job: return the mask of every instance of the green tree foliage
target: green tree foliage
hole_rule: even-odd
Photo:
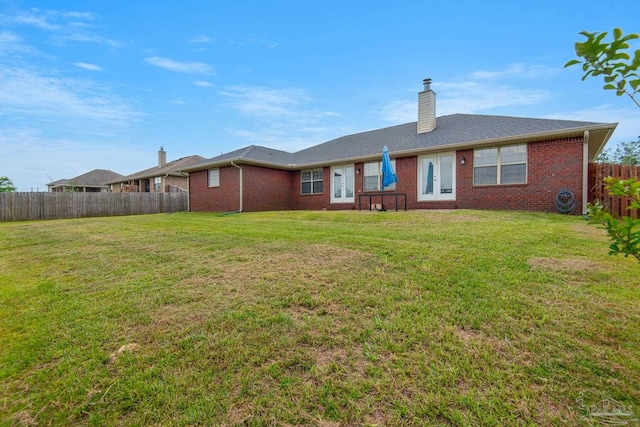
[[[613,163],[628,166],[640,165],[640,135],[637,141],[622,142],[617,146],[615,150],[609,149],[604,150],[598,157],[596,160],[597,163]]]
[[[583,81],[590,76],[602,76],[605,83],[603,87],[606,90],[614,90],[618,96],[628,95],[635,104],[640,108],[640,103],[636,97],[640,90],[640,76],[638,72],[640,65],[640,48],[631,55],[628,51],[630,49],[629,40],[638,39],[640,35],[635,33],[624,35],[620,28],[614,28],[613,33],[613,41],[605,43],[604,39],[608,34],[607,32],[595,33],[584,31],[579,33],[587,38],[585,42],[576,42],[575,47],[576,54],[580,59],[573,59],[565,64],[565,68],[582,63],[582,68],[585,73],[582,78]]]
[[[12,181],[8,177],[4,176],[0,176],[0,192],[12,192],[17,190],[15,189],[17,189]]]
[[[585,73],[582,78],[602,76],[605,83],[602,89],[615,91],[618,96],[627,95],[640,109],[640,103],[636,97],[640,92],[640,48],[631,55],[628,51],[630,50],[629,40],[640,39],[640,35],[633,33],[625,36],[620,28],[614,28],[612,42],[603,41],[608,33],[591,33],[586,31],[580,32],[587,40],[575,44],[576,55],[580,58],[571,60],[565,64],[565,68],[582,63],[582,69]],[[640,263],[640,219],[633,219],[629,216],[624,216],[620,219],[613,218],[600,203],[589,204],[589,213],[593,222],[601,224],[613,242],[610,246],[610,255],[621,254],[634,256]],[[608,177],[604,179],[605,186],[611,195],[629,197],[631,201],[629,209],[640,209],[640,182],[634,178],[623,180],[619,178]],[[605,154],[622,164],[638,164],[639,138],[638,142],[622,143],[615,152]]]
[[[620,254],[624,254],[625,257],[630,255],[636,258],[640,263],[640,219],[635,220],[628,216],[626,216],[619,220],[613,218],[599,202],[589,205],[589,212],[592,222],[601,224],[613,242],[610,246],[610,255]],[[628,209],[640,209],[640,182],[632,178],[627,180],[623,180],[609,177],[604,180],[606,187],[610,194],[618,196],[625,196],[630,198],[631,202]]]

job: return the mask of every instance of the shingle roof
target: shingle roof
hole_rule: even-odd
[[[107,181],[124,177],[120,174],[110,170],[96,169],[73,178],[67,179],[63,179],[52,182],[46,185],[50,187],[65,186],[88,187],[101,187],[106,186]]]
[[[169,162],[163,167],[156,166],[125,176],[107,182],[107,184],[114,184],[136,179],[150,178],[164,175],[181,176],[179,171],[185,168],[201,162],[206,159],[198,155],[192,155]]]
[[[294,153],[290,153],[257,146],[250,146],[209,159],[183,170],[194,171],[211,165],[222,164],[232,161],[244,162],[267,163],[288,168],[362,159],[381,155],[383,145],[387,145],[392,156],[406,153],[451,148],[475,147],[484,144],[513,140],[525,140],[562,135],[581,135],[584,130],[603,131],[593,145],[598,147],[590,151],[590,156],[602,147],[617,124],[612,124],[580,121],[469,114],[453,114],[437,118],[436,127],[432,132],[417,134],[417,121],[405,124],[344,136]]]

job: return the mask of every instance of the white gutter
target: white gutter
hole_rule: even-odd
[[[243,171],[242,167],[236,164],[232,161],[231,160],[230,164],[235,167],[239,169],[239,187],[240,185],[239,193],[240,197],[239,204],[239,208],[238,212],[243,212]]]
[[[589,142],[590,134],[589,130],[584,130],[583,149],[583,186],[582,191],[583,195],[582,200],[582,213],[585,218],[588,214],[587,204],[588,194],[589,189],[588,188],[588,173],[589,151]]]

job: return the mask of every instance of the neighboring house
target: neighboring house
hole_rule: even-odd
[[[158,153],[158,162],[157,166],[126,176],[106,182],[110,187],[110,191],[117,192],[188,192],[188,179],[187,174],[180,172],[180,170],[203,161],[203,157],[194,155],[178,159],[167,163],[166,158],[166,151],[161,147]]]
[[[110,170],[96,169],[86,173],[70,179],[62,179],[47,184],[48,190],[50,192],[61,192],[65,191],[86,192],[107,192],[109,187],[105,182],[112,180],[121,178],[124,176]]]
[[[379,195],[381,178],[380,165],[383,146],[387,145],[399,180],[395,188],[385,189],[386,194],[399,193],[398,207],[404,209],[404,197],[409,209],[459,208],[492,209],[557,212],[556,198],[562,193],[561,206],[568,206],[566,196],[573,196],[571,213],[585,213],[587,201],[588,163],[593,161],[609,139],[617,124],[578,121],[467,114],[454,114],[435,118],[436,96],[430,88],[430,79],[424,79],[425,90],[418,94],[418,121],[342,137],[295,153],[290,153],[259,146],[251,146],[212,158],[181,170],[189,173],[191,211],[248,211],[314,209],[355,209],[381,203]],[[384,200],[384,208],[395,209],[396,200],[388,195]]]

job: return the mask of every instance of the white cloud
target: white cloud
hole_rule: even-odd
[[[91,34],[83,33],[69,33],[71,34],[62,35],[51,38],[54,42],[75,41],[73,42],[90,43],[98,44],[114,48],[119,48],[123,46],[123,43],[117,40],[112,39],[99,36]]]
[[[439,81],[436,88],[432,86],[437,94],[437,116],[459,113],[487,113],[494,109],[505,107],[528,106],[536,105],[551,101],[554,96],[554,91],[533,87],[528,83],[523,85],[522,81],[532,81],[538,79],[550,79],[559,74],[561,70],[542,66],[532,66],[521,64],[515,64],[501,70],[485,70],[475,71],[466,75],[446,81]],[[394,123],[405,123],[417,120],[417,92],[411,100],[392,100],[381,108],[381,114],[385,120]]]
[[[399,100],[395,100],[382,107],[381,112],[382,117],[386,120],[395,123],[405,123],[412,122],[417,120],[417,112],[418,110],[417,101]]]
[[[94,125],[105,124],[110,126],[129,124],[140,116],[127,101],[113,94],[107,89],[97,85],[90,81],[42,74],[36,71],[9,67],[0,65],[0,107],[8,114],[20,114],[34,119],[47,120],[55,118],[59,126],[78,127],[86,131],[91,128],[89,121]]]
[[[24,12],[19,15],[7,18],[8,21],[12,23],[36,27],[41,29],[50,30],[58,30],[63,27],[59,25],[55,24],[49,22],[46,16],[33,14],[28,12]]]
[[[232,128],[226,129],[230,134],[241,137],[249,143],[263,145],[287,151],[296,151],[327,140],[335,136],[337,129],[333,126],[325,124],[327,119],[340,116],[340,114],[329,111],[319,111],[313,107],[315,100],[305,89],[297,88],[272,88],[256,86],[230,86],[219,92],[228,99],[228,106],[254,119],[244,123],[241,129]]]
[[[207,64],[200,62],[178,62],[167,58],[157,57],[144,58],[146,62],[152,65],[172,71],[195,74],[210,74],[213,72],[213,68]]]
[[[629,107],[625,108],[618,107],[611,104],[603,104],[586,109],[564,112],[558,112],[549,115],[545,118],[590,121],[600,123],[619,123],[609,142],[615,144],[622,141],[627,141],[636,140],[640,134],[640,109],[632,108]]]
[[[21,38],[16,34],[9,31],[0,31],[0,56],[12,53],[20,53],[35,54],[38,52],[33,48],[24,44]]]
[[[467,77],[471,80],[490,80],[503,79],[524,78],[528,79],[535,78],[546,78],[556,76],[561,73],[562,69],[536,65],[530,65],[520,63],[516,64],[512,64],[503,70],[497,70],[491,71],[481,70],[470,73]]]
[[[445,95],[439,97],[438,106],[438,115],[445,115],[457,113],[478,113],[500,107],[530,105],[538,104],[551,99],[553,95],[551,91],[543,89],[521,89],[514,85],[486,82],[477,82],[469,80],[454,82],[442,82],[438,86]]]
[[[118,41],[93,34],[87,31],[91,26],[96,17],[94,13],[71,11],[43,10],[33,8],[27,11],[23,10],[19,11],[12,15],[4,15],[0,14],[0,24],[13,25],[26,25],[48,31],[52,33],[51,41],[55,43],[61,43],[67,41],[84,42],[100,44],[115,48],[121,47],[122,43]]]
[[[182,100],[172,100],[171,102],[178,105],[183,106],[187,105],[188,104],[184,101]]]
[[[306,90],[297,88],[275,89],[253,86],[230,86],[220,93],[229,99],[230,106],[246,114],[258,117],[269,118],[300,115],[300,111],[297,107],[304,103],[313,101]]]
[[[198,86],[205,87],[209,87],[213,85],[210,82],[206,81],[198,80],[200,81],[194,81],[193,83]]]
[[[51,31],[57,31],[63,29],[69,24],[76,24],[80,21],[93,21],[95,18],[95,14],[88,12],[65,11],[49,10],[43,10],[34,8],[29,10],[22,10],[17,12],[13,15],[0,15],[0,22],[11,24],[25,25]]]
[[[213,43],[213,40],[206,36],[197,36],[188,40],[188,42],[193,43]]]
[[[82,62],[77,62],[73,64],[77,67],[82,68],[86,70],[93,71],[102,71],[102,68],[99,66],[94,64]]]

